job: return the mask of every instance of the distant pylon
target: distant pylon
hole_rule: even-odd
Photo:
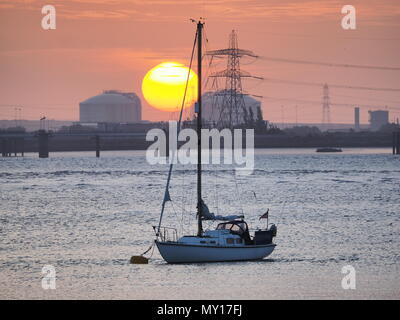
[[[216,124],[217,127],[233,128],[234,126],[242,124],[246,122],[249,115],[249,111],[245,104],[241,78],[248,77],[259,78],[257,77],[253,77],[251,74],[240,69],[240,59],[244,56],[257,57],[252,51],[240,49],[238,47],[238,41],[236,32],[233,29],[229,38],[229,48],[218,50],[208,51],[207,54],[213,56],[227,56],[227,69],[211,74],[210,77],[219,78],[225,78],[225,88],[217,92],[218,98],[215,100],[218,105],[213,106],[213,109],[219,110],[218,120]]]
[[[329,129],[330,123],[330,105],[329,88],[327,84],[325,83],[323,87],[323,91],[322,108],[323,113],[322,118],[322,122],[325,129]]]

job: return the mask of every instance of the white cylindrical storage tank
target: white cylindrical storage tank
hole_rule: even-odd
[[[141,102],[138,96],[134,93],[125,93],[117,91],[105,91],[104,93],[90,98],[80,103],[80,122],[89,123],[129,123],[141,121]]]

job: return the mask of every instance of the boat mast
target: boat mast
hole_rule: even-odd
[[[198,147],[198,152],[197,175],[197,207],[198,229],[197,236],[202,236],[203,229],[202,226],[202,214],[201,216],[202,208],[202,203],[201,180],[201,172],[202,168],[201,159],[201,136],[202,118],[201,114],[202,104],[202,46],[202,31],[204,23],[198,20],[197,27],[197,41],[198,51],[197,55],[198,61],[198,90],[197,113],[197,125]]]

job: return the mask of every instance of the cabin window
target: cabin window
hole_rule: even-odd
[[[200,241],[200,243],[204,244],[208,242],[205,241]]]
[[[210,244],[216,244],[216,241],[210,241]]]
[[[230,223],[222,223],[217,226],[217,230],[228,230],[234,225]]]
[[[234,244],[234,239],[232,238],[227,238],[226,240],[227,244]]]
[[[236,239],[236,244],[241,244],[242,243],[242,239]]]

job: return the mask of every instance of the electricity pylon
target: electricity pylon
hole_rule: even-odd
[[[233,128],[234,126],[246,123],[249,111],[245,104],[241,78],[249,77],[260,79],[262,78],[253,76],[247,72],[240,69],[240,59],[245,56],[256,58],[259,57],[251,51],[238,48],[238,41],[236,32],[233,29],[229,38],[229,48],[209,51],[206,54],[211,56],[211,60],[215,57],[227,57],[227,68],[221,71],[215,72],[210,75],[211,78],[225,78],[225,88],[216,92],[213,101],[213,109],[219,111],[218,122],[214,125],[219,128]]]
[[[323,87],[322,107],[323,114],[322,117],[322,121],[323,125],[326,130],[329,129],[330,123],[330,105],[329,88],[327,84],[325,83]]]

